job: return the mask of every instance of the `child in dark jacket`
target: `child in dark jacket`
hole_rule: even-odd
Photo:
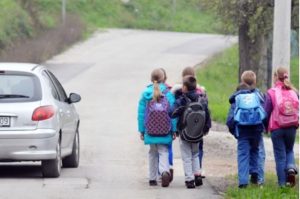
[[[199,152],[199,143],[191,143],[184,140],[180,136],[180,147],[183,163],[185,175],[185,183],[187,188],[195,188],[195,185],[198,186],[202,185],[202,178],[200,172],[200,167],[198,154]],[[185,108],[188,103],[187,98],[192,102],[197,102],[200,96],[200,94],[196,92],[197,81],[196,81],[195,77],[191,76],[185,76],[183,79],[183,84],[182,88],[183,94],[176,101],[170,112],[171,117],[174,118],[178,117],[179,119],[177,129],[179,132],[185,127],[182,121]],[[206,119],[203,131],[206,135],[211,127],[211,121],[210,116],[207,105],[205,105],[205,111]]]
[[[199,160],[201,175],[204,179],[204,171],[202,161],[204,153],[203,149],[204,139],[204,138],[200,141],[199,146]],[[182,84],[176,84],[172,87],[171,92],[174,94],[175,98],[176,99],[177,99],[182,96]],[[187,67],[185,67],[182,72],[182,78],[184,78],[186,76],[192,76],[196,78],[195,68],[189,66]],[[197,93],[202,95],[203,99],[205,99],[207,104],[208,104],[208,99],[206,91],[204,86],[197,84],[196,91]]]
[[[264,99],[262,94],[255,88],[256,82],[256,74],[252,71],[245,71],[241,77],[242,83],[237,87],[237,91],[228,99],[231,105],[227,118],[227,125],[231,134],[237,139],[238,143],[237,154],[238,152],[238,172],[239,188],[243,188],[247,187],[249,179],[249,172],[251,175],[251,182],[255,184],[263,183],[264,151],[262,133],[264,130],[264,125],[260,124],[251,126],[241,126],[237,124],[234,120],[234,116],[236,107],[236,96],[243,94],[249,94],[255,92],[258,96],[260,100],[261,105],[263,105]]]

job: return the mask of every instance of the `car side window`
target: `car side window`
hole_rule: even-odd
[[[55,76],[49,71],[48,72],[48,73],[53,81],[54,81],[54,83],[58,91],[59,96],[60,100],[61,101],[66,102],[68,98],[64,89],[61,84]]]
[[[49,86],[51,90],[52,96],[57,100],[59,100],[59,97],[58,92],[55,86],[51,80],[48,74],[44,71],[43,71],[42,75],[43,75],[48,83]]]

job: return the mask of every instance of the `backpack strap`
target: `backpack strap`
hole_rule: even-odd
[[[165,97],[167,94],[170,90],[166,87],[164,91],[162,93]]]
[[[183,93],[183,96],[187,103],[186,105],[190,104],[192,102],[191,99],[190,99],[186,96],[187,95]]]

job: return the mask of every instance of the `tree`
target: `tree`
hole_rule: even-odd
[[[238,33],[239,39],[239,77],[244,70],[252,70],[257,74],[258,86],[263,89],[267,88],[270,85],[271,73],[270,67],[272,66],[271,62],[272,42],[273,18],[274,6],[274,0],[199,0],[201,5],[218,14],[223,23],[224,29],[227,33]],[[298,20],[299,14],[298,8],[299,4],[299,0],[293,0],[292,27],[297,29],[297,32],[299,32]]]

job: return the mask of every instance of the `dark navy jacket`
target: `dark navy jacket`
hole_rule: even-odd
[[[226,124],[229,129],[230,133],[236,138],[259,138],[259,137],[264,130],[264,125],[248,126],[239,126],[238,131],[239,136],[238,134],[237,136],[236,127],[236,123],[234,120],[234,113],[236,106],[235,101],[235,97],[240,94],[244,94],[248,93],[257,92],[260,96],[262,107],[264,104],[264,97],[258,89],[241,89],[243,90],[239,90],[232,94],[230,98],[229,99],[229,103],[231,104],[230,108],[228,112]],[[264,123],[267,121],[263,121]]]
[[[185,108],[186,104],[187,106],[187,101],[184,95],[192,101],[190,102],[196,102],[200,96],[200,95],[202,95],[195,90],[194,91],[190,91],[187,93],[183,94],[177,98],[174,105],[171,109],[169,113],[171,118],[175,118],[178,117],[179,119],[177,123],[177,130],[179,130],[183,129],[183,125],[182,118]],[[205,107],[206,119],[203,131],[206,135],[211,127],[211,122],[210,113],[208,107],[208,103],[206,103]]]

